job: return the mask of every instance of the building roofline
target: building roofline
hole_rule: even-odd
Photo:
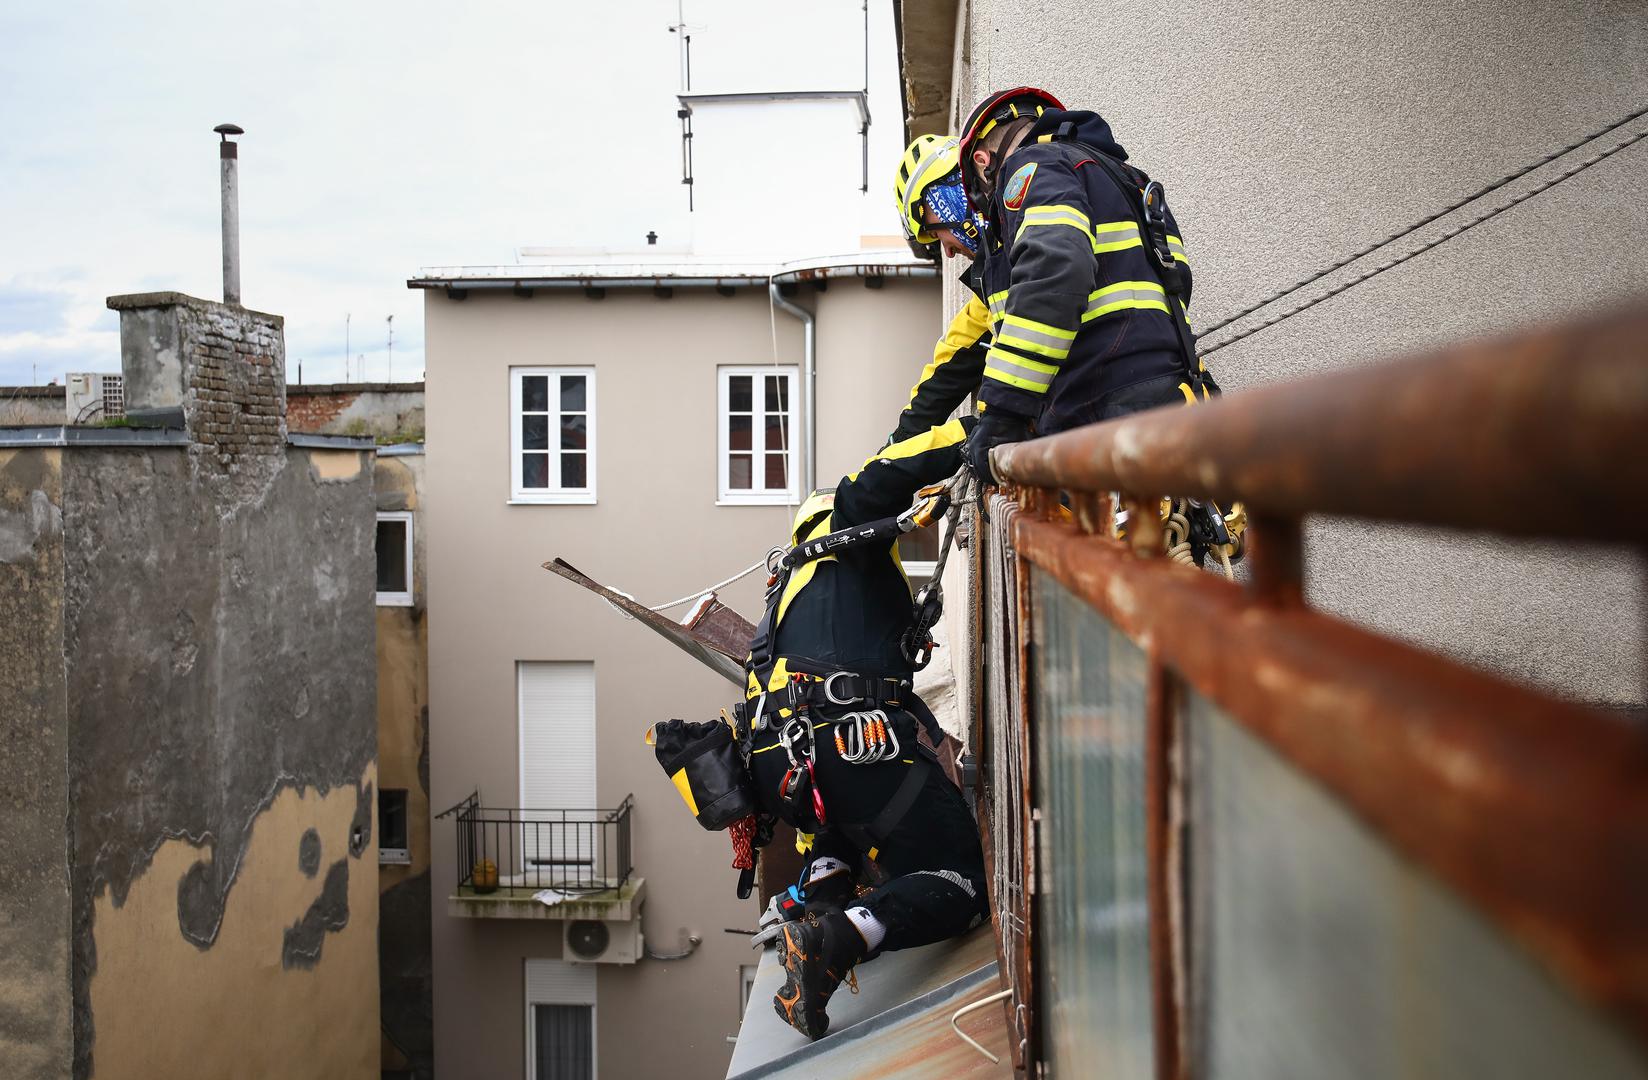
[[[67,425],[51,426],[14,426],[0,427],[0,448],[88,446],[105,447],[128,447],[187,446],[190,442],[187,432],[179,428],[111,427],[87,427]]]
[[[625,263],[554,263],[496,266],[430,267],[407,281],[408,288],[459,291],[474,289],[720,288],[848,277],[938,277],[938,265],[892,249],[884,251],[850,253],[786,261],[711,262],[707,261],[640,261]]]

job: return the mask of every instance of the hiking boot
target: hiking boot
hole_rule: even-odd
[[[866,951],[865,940],[845,914],[831,913],[820,916],[810,912],[802,919],[784,924],[778,938],[778,958],[784,969],[786,982],[774,998],[774,1009],[784,1021],[811,1040],[821,1038],[828,1030],[827,1001]]]

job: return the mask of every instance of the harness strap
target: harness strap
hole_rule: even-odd
[[[863,851],[881,846],[903,818],[914,805],[925,783],[929,771],[934,767],[927,757],[918,754],[895,793],[871,822],[861,825],[837,824],[831,825]]]

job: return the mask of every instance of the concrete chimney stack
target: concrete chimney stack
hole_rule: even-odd
[[[233,124],[221,124],[213,129],[221,136],[220,153],[222,228],[223,300],[226,304],[239,305],[241,301],[238,215],[238,144],[230,140],[229,136],[244,134],[243,129]]]

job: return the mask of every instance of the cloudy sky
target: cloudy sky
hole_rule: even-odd
[[[245,127],[241,151],[242,293],[247,306],[286,315],[289,377],[302,359],[306,382],[343,379],[347,314],[351,345],[372,380],[389,375],[386,316],[394,315],[394,378],[419,379],[423,370],[421,297],[403,284],[420,266],[510,263],[522,246],[632,248],[653,228],[667,244],[703,228],[687,215],[675,98],[680,76],[676,0],[619,0],[600,5],[561,3],[308,3],[289,0],[207,3],[69,1],[0,8],[0,386],[43,382],[76,370],[118,370],[118,323],[103,301],[110,294],[170,289],[210,298],[221,296],[216,123]],[[685,0],[695,90],[856,89],[864,80],[863,0],[824,0],[804,6],[747,0]],[[900,146],[890,0],[870,0],[873,138],[870,195],[860,198],[869,232],[896,232],[885,189]]]

